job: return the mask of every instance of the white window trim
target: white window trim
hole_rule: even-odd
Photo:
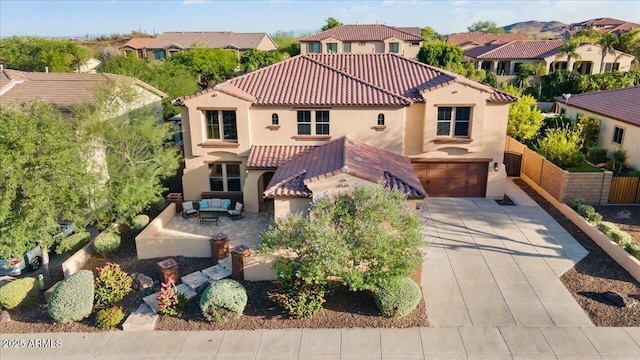
[[[474,106],[466,105],[436,105],[436,138],[440,138],[445,139],[449,138],[454,139],[471,139],[473,119]],[[464,108],[469,108],[469,112],[468,129],[467,128],[468,136],[455,136],[456,112],[458,108]],[[438,124],[440,121],[438,118],[438,110],[442,107],[448,107],[452,108],[451,117],[450,122],[449,135],[438,135]]]
[[[625,139],[626,129],[627,128],[615,125],[614,126],[614,127],[611,139],[611,143],[619,146],[623,145]],[[620,143],[619,143],[615,141],[616,129],[618,129],[622,130],[622,134]]]

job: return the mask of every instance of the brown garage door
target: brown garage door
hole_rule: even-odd
[[[431,162],[427,163],[414,163],[414,168],[429,197],[484,197],[486,192],[487,177],[488,169],[488,163],[484,162]]]

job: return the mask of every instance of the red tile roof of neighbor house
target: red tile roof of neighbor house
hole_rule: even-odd
[[[541,59],[556,54],[560,52],[559,48],[563,45],[564,40],[520,40],[502,44],[488,44],[470,49],[464,51],[464,55],[476,59]]]
[[[266,36],[273,44],[273,50],[278,46],[271,39],[267,33],[247,33],[225,32],[166,32],[157,36],[151,43],[146,46],[149,49],[163,49],[171,47],[182,49],[191,48],[198,45],[213,48],[232,48],[244,50],[257,47]]]
[[[63,111],[69,111],[74,105],[93,102],[97,100],[96,90],[107,86],[113,82],[135,84],[144,88],[162,97],[167,97],[164,93],[136,79],[124,76],[112,74],[70,73],[53,73],[27,72],[4,69],[2,75],[11,81],[3,82],[0,91],[0,103],[4,104],[14,101],[19,102],[32,101],[36,99],[41,99],[47,104]]]
[[[150,38],[133,38],[131,39],[123,45],[122,44],[121,48],[126,47],[132,48],[137,50],[146,48],[149,44],[155,40],[155,38],[154,38],[148,37]]]
[[[253,145],[251,149],[246,168],[249,169],[275,169],[293,157],[300,153],[314,148],[314,146],[267,145]]]
[[[507,43],[513,41],[530,39],[527,33],[523,33],[496,34],[477,32],[466,32],[462,33],[456,33],[447,35],[446,39],[446,43],[460,45],[470,43],[480,45],[491,43],[499,44],[500,43]]]
[[[566,102],[570,106],[582,109],[636,126],[640,126],[640,91],[640,86],[591,93],[573,94]],[[565,103],[565,98],[557,97],[555,100],[561,103]]]
[[[312,193],[307,186],[310,183],[322,180],[343,173],[375,183],[383,182],[388,189],[396,189],[401,191],[410,198],[424,198],[426,194],[408,158],[402,155],[385,150],[348,137],[343,137],[328,143],[300,153],[289,160],[278,168],[264,193],[268,197],[311,197]]]
[[[320,41],[325,39],[332,38],[342,41],[382,41],[391,38],[397,38],[406,41],[421,41],[425,40],[419,34],[419,28],[393,27],[382,24],[362,25],[344,25],[334,28],[312,35],[299,39],[300,42],[313,42]]]
[[[213,87],[174,100],[174,105],[183,105],[185,101],[213,91],[219,91],[251,102],[256,105],[320,106],[339,105],[377,105],[406,106],[413,102],[424,102],[421,93],[456,83],[460,83],[490,94],[489,101],[509,102],[517,99],[508,94],[449,72],[393,54],[314,54],[310,55],[300,55],[219,84]]]

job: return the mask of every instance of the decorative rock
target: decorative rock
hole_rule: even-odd
[[[0,313],[0,323],[9,323],[11,320],[9,313],[5,310]]]
[[[159,296],[159,292],[157,292],[143,298],[143,300],[151,309],[154,313],[156,313],[159,306],[159,302],[157,299],[158,294]]]
[[[192,290],[197,291],[202,284],[207,283],[208,279],[202,272],[198,271],[193,273],[186,275],[182,277],[181,278],[182,283],[188,285]]]
[[[630,302],[621,295],[618,293],[614,291],[608,291],[601,294],[604,298],[615,306],[620,307],[626,307]]]
[[[154,281],[149,277],[141,273],[133,273],[132,276],[133,281],[132,283],[132,287],[136,290],[142,290],[150,288],[152,288]]]

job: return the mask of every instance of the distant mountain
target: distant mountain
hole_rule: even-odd
[[[563,33],[569,29],[569,25],[558,21],[550,21],[546,22],[534,21],[528,21],[524,22],[520,22],[509,25],[503,27],[506,33],[526,33],[533,39],[538,39],[559,38]]]

